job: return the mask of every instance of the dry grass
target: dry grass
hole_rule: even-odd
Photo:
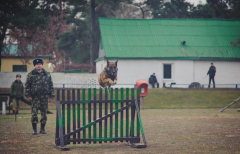
[[[145,153],[218,153],[240,153],[240,148],[239,144],[240,140],[240,112],[237,112],[236,109],[228,109],[222,113],[219,112],[220,109],[148,109],[141,111],[141,115],[148,145],[146,149],[136,149],[127,146],[123,143],[86,144],[68,145],[71,149],[70,151],[66,151],[63,153]],[[20,110],[20,114],[17,115],[17,122],[14,121],[14,115],[0,116],[0,149],[1,153],[59,153],[60,151],[53,147],[56,119],[55,111],[53,110],[54,114],[48,114],[48,122],[46,127],[47,135],[39,135],[33,136],[31,135],[32,131],[30,120],[31,115],[29,110]],[[38,132],[39,130],[39,124],[38,126]]]

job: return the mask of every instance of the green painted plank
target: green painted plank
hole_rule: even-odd
[[[129,109],[126,109],[126,130],[125,134],[126,132],[126,137],[130,136],[129,135]],[[126,88],[126,99],[129,99],[129,88]],[[128,104],[127,102],[126,104]]]
[[[104,124],[104,138],[107,138],[107,134],[108,128],[105,126],[107,126],[107,119],[105,119],[105,122],[106,124]],[[108,91],[107,88],[105,88],[105,100],[107,100],[107,96],[106,95],[108,95]],[[108,106],[107,105],[109,104],[105,104],[105,116],[107,113],[106,106],[108,110]]]
[[[123,137],[123,110],[121,113],[120,127],[120,137]],[[124,90],[125,89],[121,88],[121,100],[125,99],[124,98]],[[123,101],[121,101],[121,109],[123,106]]]
[[[88,109],[89,113],[88,111],[88,115],[89,119],[88,117],[88,123],[92,122],[91,121],[91,104],[89,104]],[[91,88],[88,88],[88,99],[90,102],[91,98]],[[91,127],[89,127],[88,130],[88,138],[91,138]]]
[[[115,137],[118,137],[118,111],[119,113],[118,108],[118,103],[116,103],[115,106],[115,114],[116,112],[115,117]],[[115,88],[115,100],[118,100],[118,88]]]
[[[67,109],[67,125],[70,125],[71,123],[70,119],[71,121],[71,108],[69,109]]]
[[[97,128],[95,123],[93,126],[93,138],[96,138],[97,136]],[[93,89],[94,100],[95,100],[97,95],[96,92],[96,88]],[[95,108],[94,111],[94,112],[96,112]],[[95,114],[97,113],[94,113],[94,115]],[[95,118],[94,120],[96,120]],[[96,143],[95,141],[94,143]]]
[[[136,127],[137,131],[136,129],[138,135],[139,133],[140,135],[140,128],[139,117],[136,118],[138,118],[137,123],[137,129]],[[141,98],[139,97],[140,95],[140,88],[137,88],[137,98]]]
[[[111,139],[113,136],[113,123],[110,122],[114,122],[113,121],[113,117],[110,117],[110,121],[109,135]],[[113,100],[113,88],[111,88],[110,91],[110,100]],[[110,104],[110,107],[113,107],[113,104]],[[110,111],[111,113],[111,108]]]
[[[135,120],[133,119],[131,119],[131,136],[134,136],[134,126]],[[131,93],[132,99],[134,99],[135,89],[133,88],[131,88]],[[132,110],[131,113],[132,115]],[[133,108],[133,107],[132,106],[132,108]]]

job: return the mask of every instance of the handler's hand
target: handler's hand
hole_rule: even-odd
[[[28,100],[31,101],[32,101],[32,97],[29,97]]]
[[[49,102],[53,101],[52,100],[52,98],[49,98]]]

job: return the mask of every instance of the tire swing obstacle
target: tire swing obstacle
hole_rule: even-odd
[[[147,145],[146,141],[143,127],[140,115],[140,89],[128,88],[125,89],[111,88],[109,93],[106,87],[104,94],[105,96],[103,100],[103,89],[101,88],[97,90],[96,88],[89,88],[87,89],[74,89],[70,90],[60,89],[57,90],[57,105],[56,124],[56,128],[55,141],[54,146],[62,150],[69,150],[70,148],[66,146],[71,143],[76,144],[84,143],[82,144],[89,143],[89,144],[94,143],[121,142],[125,142],[133,147],[140,148],[145,148]],[[142,140],[140,137],[140,131],[142,135]],[[68,97],[65,100],[65,94]],[[119,91],[120,93],[120,100],[119,97]],[[130,95],[130,90],[131,92],[131,98]],[[110,94],[110,99],[108,98]],[[142,143],[140,143],[140,139]]]

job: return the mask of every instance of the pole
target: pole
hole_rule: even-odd
[[[5,102],[2,102],[2,115],[6,115],[6,106]]]
[[[137,100],[135,100],[135,104],[137,112],[138,119],[140,126],[142,136],[145,147],[144,145],[145,148],[147,145],[145,137],[144,129],[143,128],[142,121],[140,116],[140,112]]]
[[[15,109],[15,123],[16,121],[16,115],[17,109]]]
[[[142,98],[142,108],[144,111],[144,97],[140,97]]]

